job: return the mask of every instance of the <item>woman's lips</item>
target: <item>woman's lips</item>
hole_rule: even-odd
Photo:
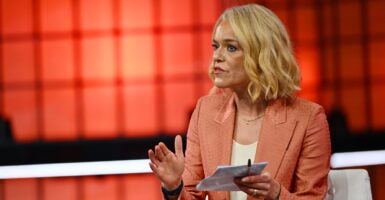
[[[225,72],[225,70],[219,67],[214,67],[214,74],[221,74]]]

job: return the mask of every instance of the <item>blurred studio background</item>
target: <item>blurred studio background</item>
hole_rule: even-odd
[[[385,0],[262,0],[258,1],[226,0],[0,0],[0,118],[0,166],[34,164],[147,159],[147,150],[161,140],[170,145],[175,134],[184,135],[190,114],[198,98],[207,93],[211,86],[206,72],[212,55],[211,34],[213,25],[222,11],[230,6],[254,2],[261,3],[274,11],[281,19],[289,31],[303,76],[302,90],[298,95],[323,105],[330,119],[333,153],[385,149]],[[98,175],[40,178],[0,178],[0,200],[98,200],[161,199],[159,183],[151,173],[132,173],[117,175]],[[368,170],[374,199],[385,199],[385,165],[359,166]]]

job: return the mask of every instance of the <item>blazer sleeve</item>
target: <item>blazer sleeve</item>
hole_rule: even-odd
[[[280,200],[292,199],[317,199],[322,200],[327,191],[327,180],[330,167],[330,156],[331,152],[330,137],[328,125],[324,111],[321,106],[317,106],[310,115],[305,135],[303,140],[301,153],[298,160],[296,169],[294,173],[294,182],[291,189],[292,193],[285,187],[281,187]]]
[[[196,190],[196,186],[204,177],[200,145],[198,132],[199,130],[199,117],[201,104],[201,100],[199,100],[195,108],[191,117],[188,129],[187,136],[187,142],[185,156],[185,169],[183,175],[184,188],[183,189],[180,196],[180,199],[184,200],[184,199],[188,200],[192,199],[197,200],[204,199],[207,193],[200,191]]]

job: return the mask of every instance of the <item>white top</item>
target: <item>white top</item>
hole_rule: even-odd
[[[233,140],[232,148],[231,161],[231,165],[244,165],[248,163],[248,159],[250,159],[252,163],[254,162],[254,158],[256,153],[257,145],[258,140],[254,143],[246,145],[240,144]],[[247,194],[242,191],[238,191],[236,192],[230,192],[230,200],[246,200],[247,196]]]

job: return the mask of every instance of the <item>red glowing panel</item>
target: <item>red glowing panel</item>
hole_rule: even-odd
[[[203,92],[201,96],[202,96],[206,95],[210,93],[213,87],[213,84],[211,80],[207,77],[208,78],[204,79],[203,84],[203,89],[202,93]]]
[[[305,99],[315,102],[319,103],[319,94],[315,90],[314,88],[308,89],[303,88],[304,92],[299,92],[298,96]]]
[[[73,80],[74,76],[74,65],[73,44],[70,39],[61,39],[59,40],[43,40],[41,44],[42,46],[42,79],[48,81]]]
[[[139,28],[148,28],[152,27],[154,23],[153,10],[152,0],[143,0],[139,1],[125,0],[121,0],[120,2],[121,24],[122,28],[136,29]]]
[[[38,200],[39,195],[38,186],[38,180],[36,179],[7,179],[9,180],[4,180],[4,187],[3,191],[4,195],[4,200]]]
[[[72,88],[70,89],[47,89],[43,91],[43,119],[44,125],[43,136],[45,140],[53,141],[62,140],[74,140],[77,138],[76,121],[76,115],[75,111],[76,107],[75,96],[75,92]]]
[[[248,0],[241,0],[237,1],[233,0],[228,0],[226,1],[222,1],[221,6],[221,11],[225,11],[223,10],[229,8],[240,5],[243,3],[245,3],[243,2]]]
[[[85,129],[85,138],[112,138],[117,135],[116,118],[116,96],[114,87],[88,87],[84,89],[84,105]]]
[[[363,55],[361,43],[357,42],[358,43],[352,43],[342,44],[340,47],[340,66],[341,78],[344,80],[354,79],[363,80],[364,68],[367,70],[368,67],[363,67],[362,55]]]
[[[288,11],[285,9],[280,8],[274,9],[272,7],[272,11],[275,13],[285,26],[287,28],[289,24],[288,19]]]
[[[158,105],[155,88],[155,85],[151,84],[152,85],[139,84],[141,85],[127,85],[124,89],[124,111],[125,127],[125,131],[127,136],[150,136],[156,134],[158,130],[157,121],[157,110]]]
[[[285,3],[289,0],[270,0],[266,2],[263,3],[266,3],[267,7],[270,8],[273,6],[276,6],[274,5],[278,6],[278,5],[282,7],[282,6],[287,4]],[[239,0],[242,2],[258,2],[258,0]],[[295,1],[298,2],[302,0],[300,0]],[[259,1],[260,3],[260,0]]]
[[[1,3],[1,13],[0,11],[2,21],[1,23],[2,27],[2,31],[4,35],[10,34],[31,33],[33,28],[32,25],[32,0],[2,0]]]
[[[188,74],[192,74],[194,70],[194,63],[192,53],[192,34],[188,33],[171,33],[162,35],[162,48],[164,57],[163,64],[163,71],[165,76],[179,75]]]
[[[154,45],[153,36],[148,34],[142,34],[140,35],[131,35],[123,37],[121,42],[122,46],[123,73],[123,77],[130,79],[135,79],[152,78],[155,73],[154,62],[155,58],[154,53]]]
[[[82,30],[108,30],[112,28],[113,26],[113,18],[112,1],[110,0],[81,0],[80,3],[80,7],[81,7],[80,11],[81,25]]]
[[[379,85],[372,85],[371,98],[372,101],[371,104],[372,111],[371,109],[372,115],[372,127],[376,130],[384,130],[385,126],[385,119],[384,115],[385,109],[385,103],[384,105],[385,99],[385,84],[377,84]]]
[[[321,100],[322,104],[322,105],[328,114],[336,105],[336,101],[337,102],[335,93],[334,88],[333,88],[327,87],[329,88],[325,88],[320,95]]]
[[[191,4],[192,1],[169,0],[168,0],[166,1],[160,1],[161,3],[161,25],[164,26],[188,25],[192,24],[192,16],[193,8],[194,8]]]
[[[197,63],[198,67],[200,68],[202,73],[206,73],[208,77],[208,72],[210,64],[211,64],[213,52],[212,41],[212,33],[211,31],[207,31],[203,33],[201,33],[202,42],[200,46],[198,47],[200,52],[202,56],[202,59],[198,62]]]
[[[334,60],[336,55],[335,52],[335,48],[334,48],[331,46],[326,46],[324,52],[324,56],[323,63],[324,61],[323,70],[324,74],[321,75],[324,76],[325,80],[329,82],[329,83],[334,81],[336,78],[335,79],[336,74],[334,73],[336,68]]]
[[[219,11],[218,6],[218,2],[216,1],[199,0],[199,3],[197,3],[199,6],[199,22],[203,25],[206,25],[213,26],[220,14]],[[194,13],[196,13],[198,14],[197,12]]]
[[[118,180],[116,176],[104,176],[102,177],[84,177],[83,182],[83,196],[82,200],[118,200],[119,198],[118,191],[119,184]]]
[[[79,184],[78,184],[76,179],[74,178],[43,178],[45,179],[41,179],[43,188],[41,196],[42,195],[41,199],[50,200],[73,200],[77,199],[79,190],[78,188]]]
[[[123,183],[124,191],[123,198],[121,198],[125,200],[138,199],[146,199],[151,200],[162,199],[161,191],[160,188],[160,184],[158,180],[153,174],[133,174],[135,175],[130,175],[124,176]]]
[[[383,1],[367,1],[368,6],[369,28],[370,32],[372,35],[376,35],[380,33],[383,34],[385,33],[385,27],[383,21],[385,18],[385,11],[384,13],[385,6],[385,2]]]
[[[42,0],[40,1],[41,23],[41,28],[42,32],[68,31],[72,29],[73,22],[72,24],[72,13],[71,0]]]
[[[115,51],[113,43],[113,39],[110,37],[100,37],[96,38],[86,38],[82,40],[82,46],[83,46],[82,50],[83,55],[82,60],[82,72],[83,78],[87,80],[87,79],[91,80],[96,79],[112,79],[115,77],[116,71],[115,69],[116,67],[114,60]]]
[[[320,71],[319,66],[319,53],[316,47],[314,46],[298,46],[297,50],[298,62],[301,70],[302,80],[302,87],[305,89],[309,88],[310,89],[314,89],[318,86],[320,78],[319,71]],[[309,92],[307,91],[302,91],[305,92]]]
[[[322,15],[322,32],[321,31],[320,33],[321,37],[322,37],[321,33],[327,38],[331,38],[333,36],[333,32],[335,32],[333,25],[335,23],[335,19],[333,17],[332,4],[324,4],[322,5],[323,9],[321,9]]]
[[[33,141],[38,139],[36,119],[36,114],[37,110],[36,109],[35,96],[35,92],[30,90],[17,90],[9,91],[5,90],[4,95],[5,116],[10,119],[14,137],[16,141],[25,142]]]
[[[191,113],[195,106],[197,98],[195,97],[193,92],[194,86],[192,82],[186,80],[182,83],[165,83],[165,105],[164,109],[165,111],[164,115],[166,124],[165,125],[165,133],[172,133],[181,134],[186,132]]]
[[[366,126],[366,121],[367,123],[365,116],[366,115],[365,108],[366,103],[371,103],[369,102],[365,102],[365,95],[363,87],[351,87],[351,85],[347,84],[343,85],[343,89],[341,91],[342,103],[343,111],[345,111],[348,117],[347,119],[349,127],[355,132],[365,130]]]
[[[362,28],[361,27],[362,22],[361,19],[362,19],[361,2],[357,1],[352,1],[348,2],[339,2],[339,11],[338,9],[339,17],[339,31],[342,37],[341,38],[343,41],[346,37],[343,36],[360,36]]]
[[[385,47],[385,41],[374,41],[369,43],[370,47],[370,74],[372,78],[377,78],[383,80],[385,79],[385,61],[384,57]]]
[[[5,43],[3,45],[3,79],[5,83],[31,82],[35,80],[34,57],[33,45],[32,42],[23,42],[19,42]]]
[[[316,25],[316,12],[313,8],[309,7],[301,7],[297,8],[295,13],[296,15],[296,23],[297,27],[296,34],[291,36],[294,37],[298,39],[299,41],[314,42],[318,39],[318,31]]]

